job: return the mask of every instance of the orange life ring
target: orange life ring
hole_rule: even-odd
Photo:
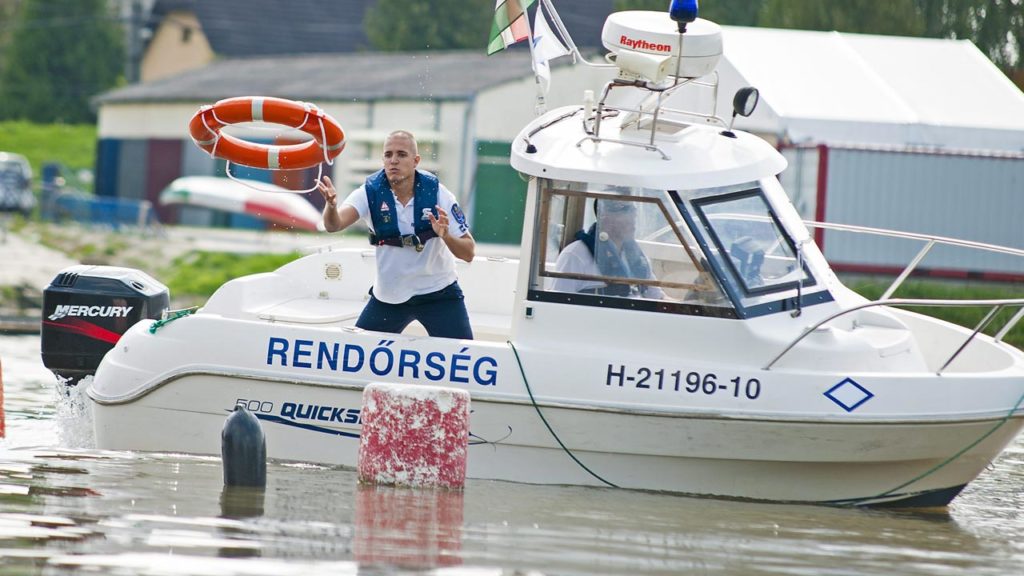
[[[267,169],[301,169],[313,167],[323,162],[329,162],[341,153],[345,145],[344,133],[339,123],[315,105],[280,98],[251,96],[223,99],[210,106],[203,106],[192,118],[189,123],[190,135],[195,144],[212,155],[245,166]],[[300,144],[277,146],[249,142],[222,132],[222,127],[238,123],[259,121],[285,125],[310,134],[314,139]]]

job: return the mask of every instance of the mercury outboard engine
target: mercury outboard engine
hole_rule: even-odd
[[[62,270],[44,291],[41,342],[43,364],[69,385],[76,384],[85,376],[94,374],[104,355],[111,349],[127,329],[142,319],[158,319],[169,307],[169,292],[167,287],[143,272],[128,268],[104,266],[77,265]]]

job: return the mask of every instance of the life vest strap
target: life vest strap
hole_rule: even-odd
[[[403,235],[395,237],[379,238],[373,233],[369,233],[369,241],[371,245],[380,246],[386,245],[400,247],[415,247],[417,251],[422,251],[425,244],[430,238],[437,237],[432,228],[431,229],[412,234]]]

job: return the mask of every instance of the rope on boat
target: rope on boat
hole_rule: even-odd
[[[1007,415],[997,422],[993,427],[978,438],[939,464],[906,482],[866,500],[873,500],[887,496],[920,480],[934,473],[945,466],[954,461],[984,440],[996,431],[1008,421],[1020,407],[1024,400],[1024,393],[1022,393],[1015,404],[1010,410]]]
[[[517,350],[511,341],[507,341],[513,352],[529,396],[532,404],[541,420],[552,436],[569,457],[588,473],[601,482],[610,487],[619,488],[617,485],[605,479],[590,469],[577,458],[560,439],[543,414],[535,399],[531,389]]]
[[[165,312],[163,317],[152,324],[149,328],[149,334],[155,334],[158,329],[170,322],[193,314],[198,310],[198,306],[188,308]]]
[[[1004,417],[989,430],[972,442],[942,462],[930,469],[903,483],[873,497],[864,499],[861,501],[870,501],[888,496],[934,473],[957,459],[965,453],[986,439],[1012,418],[1024,401],[1024,393],[1022,393],[1015,404]],[[573,461],[598,480],[610,487],[619,488],[615,484],[606,480],[583,464],[564,444],[553,429],[543,414],[535,399],[531,389],[517,350],[512,342],[508,341],[516,359],[524,383],[532,404],[538,415],[545,426],[559,445]]]

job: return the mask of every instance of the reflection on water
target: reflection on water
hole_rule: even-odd
[[[464,500],[463,492],[443,490],[417,490],[401,488],[362,486],[356,490],[353,556],[362,565],[391,565],[412,568],[431,568],[439,566],[456,566],[462,564],[459,554],[461,548]]]
[[[39,364],[38,338],[0,336],[0,356],[3,360],[8,438],[0,442],[0,574],[304,575],[317,574],[579,574],[1016,575],[1024,564],[1024,445],[1019,440],[947,510],[929,514],[733,502],[599,488],[551,487],[471,480],[463,493],[359,486],[354,472],[314,465],[270,463],[266,490],[224,488],[219,458],[100,451],[88,448],[78,407],[62,405],[75,400],[55,393],[52,376]]]

